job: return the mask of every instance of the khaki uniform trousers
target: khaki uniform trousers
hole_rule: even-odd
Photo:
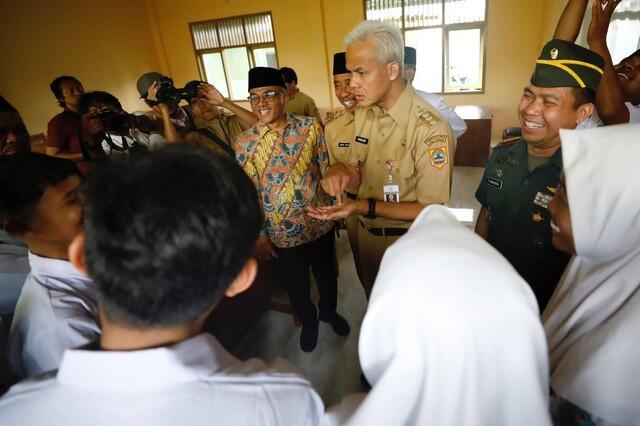
[[[379,269],[382,258],[387,248],[400,238],[400,236],[377,236],[372,234],[365,229],[356,216],[357,236],[357,256],[356,267],[368,301]]]

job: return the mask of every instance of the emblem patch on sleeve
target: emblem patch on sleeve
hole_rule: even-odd
[[[448,139],[448,135],[434,135],[425,141],[426,146],[430,146],[437,143],[447,143]]]
[[[440,147],[438,148],[429,149],[428,154],[429,152],[429,157],[431,166],[441,170],[448,162],[447,147]]]

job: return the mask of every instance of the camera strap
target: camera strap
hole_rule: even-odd
[[[212,141],[233,158],[235,158],[235,154],[234,150],[212,131],[207,128],[201,128],[196,131],[204,135]]]

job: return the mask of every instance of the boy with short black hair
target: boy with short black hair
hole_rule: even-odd
[[[71,244],[69,256],[73,264],[94,278],[98,294],[102,332],[99,342],[84,348],[66,351],[57,376],[17,385],[0,401],[0,424],[97,425],[149,425],[203,424],[318,425],[323,411],[322,403],[308,381],[297,375],[291,365],[268,366],[259,360],[240,361],[225,351],[214,337],[201,332],[203,323],[224,294],[231,297],[247,289],[256,275],[257,263],[251,256],[262,222],[256,192],[250,180],[233,161],[187,144],[165,146],[146,155],[96,169],[89,177],[84,190],[85,209],[84,230]]]
[[[99,334],[98,315],[92,283],[87,277],[76,270],[68,260],[67,254],[70,243],[81,230],[82,212],[79,190],[81,180],[78,168],[72,161],[34,153],[0,157],[0,222],[4,230],[26,242],[29,249],[29,262],[31,270],[18,300],[9,338],[9,360],[18,377],[30,377],[57,368],[65,349],[84,344],[95,339]]]

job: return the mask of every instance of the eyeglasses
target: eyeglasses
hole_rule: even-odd
[[[274,102],[278,94],[280,94],[279,92],[275,91],[268,91],[261,95],[254,94],[250,94],[247,99],[249,100],[252,105],[257,105],[260,101],[262,98],[265,102],[269,103]]]

